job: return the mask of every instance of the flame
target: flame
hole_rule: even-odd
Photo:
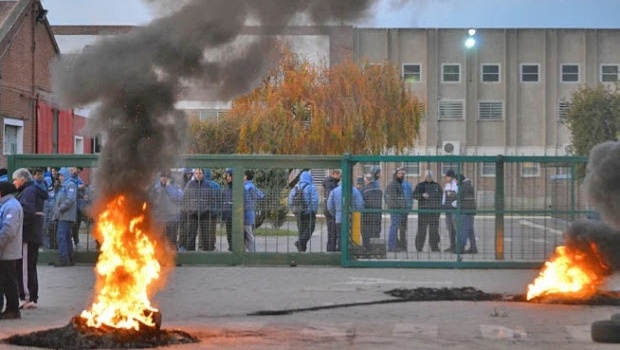
[[[602,262],[597,252],[597,248],[595,244],[591,244],[588,251],[562,246],[557,247],[553,256],[545,264],[539,275],[532,284],[528,285],[527,300],[543,296],[563,295],[563,297],[588,298],[597,292],[599,286],[604,282],[604,278],[608,269]]]
[[[97,229],[101,239],[100,254],[96,265],[97,283],[97,294],[90,310],[84,310],[80,316],[86,320],[87,326],[99,328],[103,325],[118,328],[139,330],[141,323],[152,327],[156,326],[151,315],[159,310],[151,306],[149,299],[149,286],[160,277],[161,266],[156,257],[156,242],[149,237],[142,229],[145,220],[146,202],[142,206],[142,212],[133,218],[123,195],[111,200],[107,205],[107,209],[98,216]]]

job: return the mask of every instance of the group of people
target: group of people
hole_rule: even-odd
[[[470,179],[461,174],[457,175],[453,169],[446,171],[444,187],[435,181],[431,170],[426,170],[424,179],[414,187],[405,179],[405,168],[396,168],[384,191],[380,188],[381,167],[373,166],[370,172],[357,180],[351,194],[351,211],[362,211],[361,220],[362,247],[369,247],[373,238],[380,238],[382,227],[382,215],[384,204],[390,215],[390,223],[387,234],[387,251],[392,252],[408,251],[407,234],[408,216],[413,208],[414,201],[418,201],[418,225],[415,237],[415,250],[421,253],[424,249],[427,235],[430,252],[440,252],[439,221],[443,212],[451,246],[443,251],[452,253],[473,254],[478,253],[474,228],[474,219],[476,208],[474,187]],[[316,217],[320,205],[319,195],[309,171],[304,171],[300,174],[298,183],[289,194],[289,207],[293,212],[293,202],[298,191],[303,191],[307,205],[304,211],[296,214],[299,236],[294,245],[301,252],[306,251],[308,243],[315,229]],[[341,251],[340,230],[342,219],[342,206],[341,171],[337,169],[322,181],[324,211],[327,229],[327,251],[333,252]]]
[[[44,244],[45,230],[45,206],[50,197],[54,198],[51,214],[51,221],[55,222],[57,227],[57,244],[60,256],[61,266],[74,265],[72,234],[72,228],[77,218],[77,185],[70,169],[64,168],[58,170],[58,182],[56,188],[50,178],[46,179],[44,170],[40,168],[30,170],[23,167],[12,172],[11,182],[8,177],[0,181],[0,310],[5,309],[0,315],[0,319],[16,319],[21,317],[20,310],[36,308],[39,296],[37,265],[40,247]]]
[[[198,250],[211,251],[216,251],[216,230],[219,219],[225,227],[229,252],[233,248],[232,235],[233,205],[233,172],[232,168],[227,168],[223,174],[224,185],[212,179],[212,173],[210,169],[196,168],[185,173],[183,178],[185,183],[176,183],[169,171],[160,173],[160,179],[155,185],[152,192],[155,205],[155,212],[154,217],[163,223],[165,236],[172,247],[176,247],[181,252]],[[253,229],[256,223],[256,207],[258,202],[264,198],[264,194],[254,183],[254,171],[246,170],[243,175],[244,179],[244,241],[245,251],[254,252],[256,247]],[[198,246],[195,244],[198,237]]]

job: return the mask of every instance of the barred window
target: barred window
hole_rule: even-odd
[[[567,121],[566,120],[568,116],[568,112],[571,106],[571,103],[565,101],[561,101],[558,105],[558,120],[561,122]]]
[[[537,64],[525,64],[521,65],[521,81],[524,82],[538,82],[539,80],[539,65]]]
[[[491,82],[499,82],[500,80],[500,66],[497,64],[484,64],[482,65],[481,74],[481,78],[482,82],[490,83]]]
[[[418,64],[403,64],[403,79],[408,83],[417,83],[421,82],[421,66]]]
[[[442,64],[442,82],[455,83],[456,83],[460,82],[460,64]]]
[[[486,120],[499,120],[503,119],[503,101],[479,101],[478,115],[479,119]]]
[[[579,82],[579,65],[571,64],[563,64],[561,67],[561,82]]]
[[[439,101],[439,119],[447,119],[451,120],[458,119],[463,119],[464,115],[463,116],[464,108],[464,101]]]
[[[496,163],[494,162],[485,162],[481,164],[481,175],[484,177],[495,177],[496,175]]]
[[[523,162],[521,165],[521,176],[524,177],[536,177],[540,176],[540,165],[539,163],[529,162]]]
[[[601,82],[617,82],[619,79],[619,66],[617,65],[601,65]]]

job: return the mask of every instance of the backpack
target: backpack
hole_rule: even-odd
[[[309,186],[307,184],[302,187],[298,186],[300,185],[295,186],[296,191],[292,198],[291,209],[293,214],[297,215],[300,214],[304,213],[307,209],[308,206],[305,198],[304,191],[305,187]]]

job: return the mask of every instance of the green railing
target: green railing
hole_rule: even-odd
[[[302,156],[192,155],[183,157],[178,166],[218,169],[231,168],[235,174],[242,174],[247,169],[271,169],[282,170],[283,182],[290,182],[301,168],[315,170],[342,169],[343,203],[342,241],[341,254],[328,252],[325,248],[326,226],[321,208],[318,214],[317,225],[308,252],[297,252],[293,245],[297,229],[294,219],[290,214],[281,226],[266,230],[255,253],[246,253],[243,248],[243,176],[234,176],[233,193],[232,251],[228,253],[224,235],[218,230],[219,248],[217,252],[190,252],[177,254],[177,263],[182,264],[266,265],[312,264],[339,265],[350,267],[483,268],[524,268],[539,267],[562,242],[561,232],[570,222],[589,213],[577,176],[588,160],[582,157],[474,156]],[[406,251],[394,253],[366,254],[364,248],[357,245],[359,233],[352,231],[351,188],[357,178],[364,175],[374,165],[380,165],[383,175],[379,186],[385,191],[394,169],[405,166],[407,174],[406,179],[413,187],[423,180],[424,170],[431,169],[443,187],[441,175],[449,168],[472,179],[476,194],[475,228],[479,253],[469,255],[444,252],[429,252],[426,241],[422,252],[417,252],[414,244],[419,214],[437,213],[441,215],[439,226],[442,251],[446,246],[448,238],[444,222],[444,211],[440,209],[419,209],[416,202],[403,212],[408,213],[407,228],[408,246]],[[97,155],[13,155],[8,158],[10,171],[19,168],[76,166],[92,169],[97,168]],[[381,236],[375,243],[385,245],[388,235],[391,211],[384,207],[380,210],[362,209],[361,214],[376,211],[382,213]],[[97,246],[93,243],[77,250],[76,258],[79,263],[95,263]],[[285,203],[288,189],[282,188],[280,192],[276,191],[273,200],[267,210],[274,213]],[[54,263],[57,259],[56,250],[42,251],[39,258],[42,263]],[[457,218],[466,213],[460,208],[456,208]],[[320,178],[314,178],[321,194]],[[86,227],[86,236],[89,240],[91,228]]]

